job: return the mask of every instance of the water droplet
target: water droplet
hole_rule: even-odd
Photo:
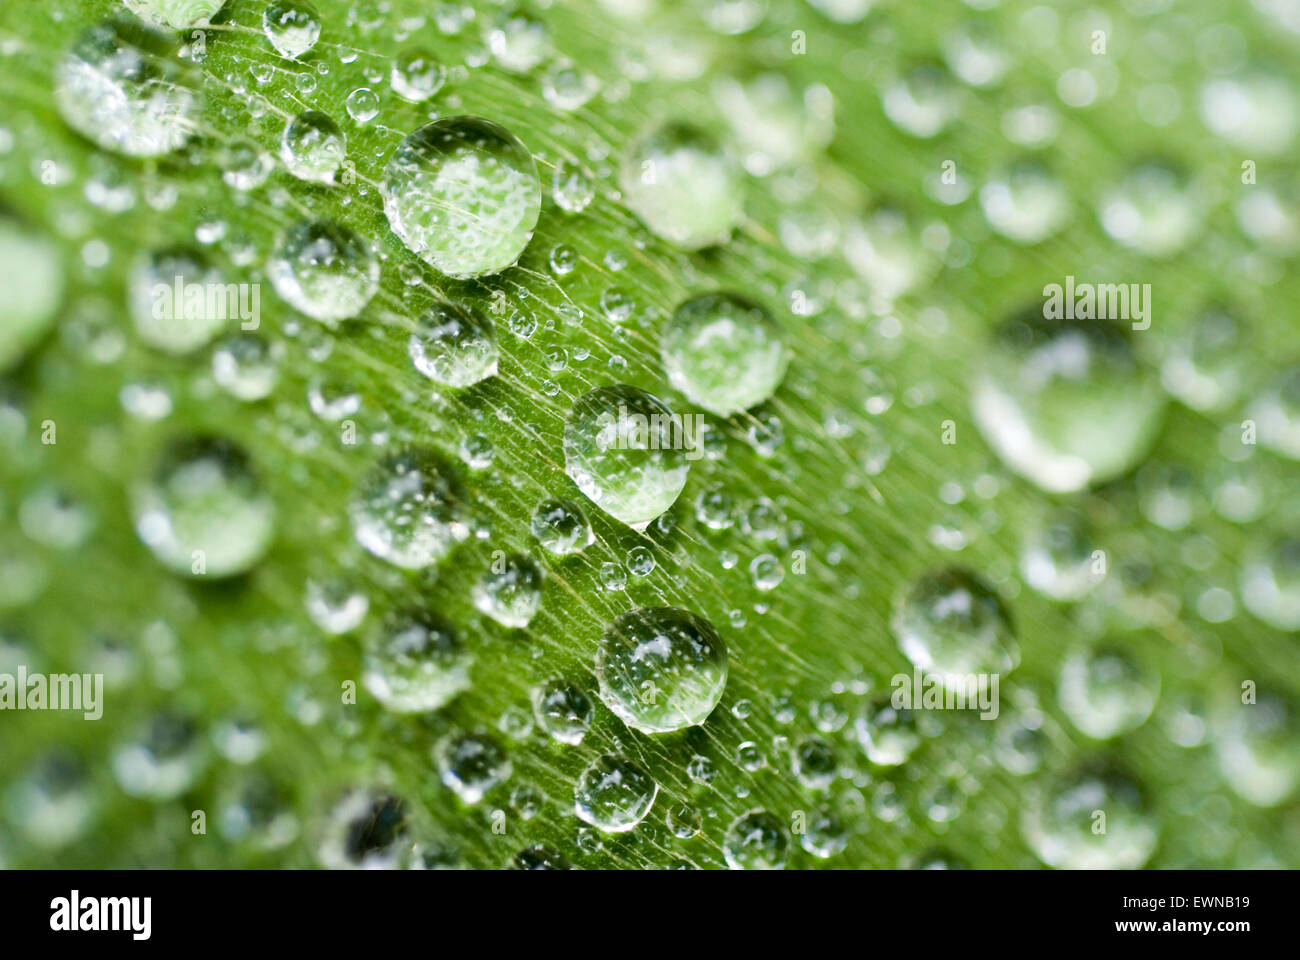
[[[137,489],[135,496],[135,519],[137,534],[164,566],[177,573],[221,578],[246,572],[262,557],[272,541],[274,509],[243,449],[228,441],[210,436],[191,436],[172,441],[163,452],[151,480]]]
[[[975,574],[959,568],[947,568],[922,575],[895,603],[892,626],[901,650],[915,666],[938,675],[960,677],[973,674],[1006,674],[1015,668],[1019,659],[1009,612],[994,589]]]
[[[1178,252],[1194,238],[1199,229],[1202,214],[1199,203],[1188,186],[1183,175],[1167,165],[1153,163],[1139,166],[1130,173],[1123,182],[1106,193],[1100,202],[1099,215],[1105,231],[1120,244],[1148,256],[1165,257]]]
[[[289,59],[298,59],[314,48],[319,38],[322,26],[320,18],[313,6],[303,0],[273,0],[264,11],[262,22],[263,31],[269,42],[280,55]]]
[[[245,140],[235,140],[218,146],[213,160],[221,168],[223,181],[232,188],[242,191],[249,191],[257,188],[266,182],[274,166],[274,159],[253,142]]]
[[[803,832],[799,838],[800,845],[809,853],[821,859],[829,859],[839,854],[846,848],[848,840],[848,831],[840,817],[833,810],[823,806],[810,812]]]
[[[400,799],[376,790],[351,790],[330,810],[318,854],[321,864],[329,869],[390,869],[396,867],[402,859],[408,827],[405,806]]]
[[[1256,424],[1259,444],[1290,460],[1300,460],[1300,365],[1293,365],[1287,368],[1261,391],[1251,403],[1247,413]]]
[[[552,847],[542,844],[538,844],[520,850],[512,859],[510,865],[511,869],[548,871],[553,870],[569,870],[573,868],[566,858]]]
[[[526,627],[539,609],[542,601],[543,569],[527,554],[510,554],[492,563],[473,588],[473,601],[476,609],[503,626],[520,629]]]
[[[1147,811],[1138,787],[1125,777],[1108,770],[1079,770],[1059,776],[1033,795],[1022,816],[1021,831],[1027,843],[1043,863],[1061,869],[1136,869],[1145,864],[1155,848],[1158,833],[1156,821]],[[1104,813],[1104,823],[1097,816]]]
[[[557,741],[570,745],[576,745],[582,742],[590,725],[593,709],[592,702],[584,692],[576,686],[563,680],[552,680],[534,689],[532,693],[532,702],[538,725]]]
[[[118,748],[112,755],[112,767],[119,786],[130,796],[158,801],[174,799],[191,787],[205,768],[209,758],[203,742],[187,719],[171,713],[157,713],[150,718],[141,734]]]
[[[658,785],[642,767],[627,758],[605,755],[593,762],[579,777],[574,790],[574,811],[580,819],[606,833],[623,833],[631,830],[642,821],[652,806],[658,791]]]
[[[785,570],[778,558],[770,554],[760,554],[751,561],[749,568],[750,575],[756,588],[761,591],[771,591],[781,584],[785,576]]]
[[[1078,730],[1092,738],[1104,740],[1135,729],[1145,721],[1155,706],[1160,686],[1160,677],[1143,669],[1125,654],[1108,647],[1077,650],[1062,664],[1058,689],[1060,706]]]
[[[569,62],[555,64],[547,71],[542,80],[543,95],[549,103],[561,110],[574,111],[581,109],[599,92],[601,85],[599,79],[593,74]]]
[[[1020,569],[1026,583],[1043,595],[1058,601],[1074,601],[1081,598],[1100,582],[1102,575],[1096,571],[1094,557],[1094,539],[1083,515],[1072,511],[1061,510],[1054,513],[1042,522],[1032,527],[1026,536],[1021,556]]]
[[[564,436],[566,473],[586,496],[609,515],[640,531],[674,503],[685,484],[689,468],[681,420],[657,397],[631,386],[617,385],[598,388],[577,399],[566,418]]]
[[[310,580],[306,583],[305,608],[313,623],[324,632],[331,635],[340,635],[348,633],[360,625],[369,611],[370,601],[367,595],[345,580],[344,579]]]
[[[203,347],[239,316],[240,303],[228,300],[224,279],[199,251],[182,248],[171,248],[142,256],[133,268],[130,280],[131,315],[137,335],[152,346],[174,354],[188,353]]]
[[[721,77],[713,83],[711,90],[743,155],[745,168],[756,176],[762,176],[812,158],[829,143],[834,131],[833,102],[829,89],[817,84],[801,91],[792,91],[788,80],[781,73],[767,72],[742,82],[729,77]]]
[[[1257,806],[1270,807],[1279,804],[1291,795],[1300,781],[1300,731],[1294,708],[1282,699],[1271,694],[1261,694],[1253,704],[1231,703],[1224,715],[1217,718],[1214,745],[1217,762],[1224,780],[1240,797]]]
[[[1293,534],[1279,535],[1249,550],[1240,575],[1241,598],[1245,606],[1255,617],[1279,630],[1288,632],[1300,630],[1300,536]]]
[[[449,736],[435,749],[435,759],[442,783],[453,790],[466,804],[476,805],[487,792],[510,776],[512,765],[508,756],[495,740],[484,734],[462,733]]]
[[[177,30],[186,30],[201,21],[207,21],[223,6],[226,0],[122,0],[130,11],[143,20],[159,27],[170,27]]]
[[[920,743],[921,737],[917,729],[916,713],[911,710],[895,709],[889,701],[884,701],[868,707],[855,721],[855,732],[865,754],[873,764],[889,767],[903,765]]]
[[[155,157],[172,152],[189,140],[198,125],[200,98],[182,64],[175,57],[178,45],[174,38],[133,20],[110,20],[86,29],[59,64],[56,75],[55,102],[62,117],[73,129],[106,150],[137,157]]]
[[[730,869],[771,870],[784,869],[788,854],[789,840],[782,822],[775,816],[766,810],[753,810],[738,817],[728,828],[723,844],[724,855]]]
[[[352,119],[359,123],[367,123],[379,113],[379,97],[371,88],[361,87],[351,92],[345,101],[345,108]]]
[[[741,214],[742,185],[735,166],[712,136],[703,130],[682,122],[670,122],[655,128],[634,142],[621,161],[619,179],[626,204],[657,235],[678,247],[694,250],[726,242]]]
[[[605,631],[597,651],[595,665],[603,702],[627,724],[644,733],[664,733],[703,723],[719,701],[726,684],[728,666],[726,645],[710,622],[687,611],[669,607],[639,608],[618,617]]]
[[[423,49],[412,49],[401,52],[395,59],[390,73],[390,84],[395,93],[406,100],[419,103],[430,99],[442,89],[446,78],[446,71],[440,62],[429,52]]]
[[[1186,333],[1172,342],[1164,358],[1160,372],[1163,386],[1173,396],[1192,409],[1204,412],[1215,412],[1223,409],[1237,398],[1251,373],[1247,354],[1241,350],[1243,335],[1240,321],[1224,306],[1215,304],[1200,313]]]
[[[364,686],[386,709],[397,713],[422,713],[439,709],[470,686],[471,659],[450,627],[426,611],[416,610],[391,615],[367,641],[362,665]]]
[[[1200,108],[1203,121],[1213,133],[1252,155],[1258,153],[1273,155],[1286,150],[1294,139],[1297,129],[1296,114],[1300,108],[1292,85],[1285,77],[1257,69],[1238,76],[1216,79],[1207,83],[1201,91]]]
[[[830,787],[838,775],[838,761],[834,748],[824,739],[817,737],[808,737],[799,741],[793,752],[793,771],[797,779],[806,787],[813,790],[824,790]]]
[[[270,395],[279,378],[277,352],[263,338],[248,334],[241,334],[221,342],[214,350],[212,360],[213,380],[225,391],[238,399],[248,402],[259,400]]]
[[[378,290],[380,270],[379,264],[364,240],[350,228],[328,221],[295,223],[285,234],[267,266],[268,275],[277,293],[291,306],[304,314],[329,325],[357,316]]]
[[[1062,229],[1069,221],[1071,213],[1070,197],[1063,183],[1037,161],[1026,161],[1014,165],[1005,173],[995,177],[981,187],[979,197],[984,214],[991,228],[1014,242],[1026,245],[1036,244]]]
[[[765,308],[743,296],[726,293],[711,293],[692,298],[679,306],[661,335],[660,348],[670,384],[695,403],[720,416],[727,417],[769,400],[783,379],[788,360],[778,329]]]
[[[21,778],[10,781],[5,792],[5,805],[9,820],[20,829],[25,839],[43,850],[55,850],[65,847],[83,835],[98,811],[98,803],[83,764],[75,754],[56,752],[41,756]]]
[[[887,303],[909,292],[927,279],[937,266],[935,258],[925,245],[920,231],[916,230],[900,210],[887,207],[875,211],[866,221],[851,223],[845,231],[844,252],[850,264],[868,283],[872,294]]]
[[[436,564],[469,535],[466,510],[458,479],[442,458],[427,448],[416,447],[384,457],[360,483],[351,506],[351,517],[356,540],[370,553],[404,569],[419,569]]]
[[[972,405],[976,423],[984,437],[1009,467],[1049,492],[1066,493],[1109,480],[1130,470],[1147,454],[1163,417],[1164,397],[1153,377],[1141,367],[1123,330],[1096,320],[1047,320],[1037,306],[1006,323],[1000,331],[975,386]]]
[[[594,185],[581,167],[571,161],[565,159],[556,164],[552,182],[552,197],[557,206],[569,214],[579,213],[589,205],[595,194]],[[570,272],[566,270],[560,272]]]
[[[45,238],[31,232],[14,220],[0,216],[0,289],[5,290],[5,308],[0,314],[0,371],[13,364],[38,342],[50,327],[62,298],[64,284],[63,271],[57,249]]]
[[[533,159],[521,142],[505,128],[479,118],[462,116],[440,119],[421,127],[405,138],[388,163],[383,182],[385,212],[395,233],[409,249],[449,277],[466,278],[498,273],[515,263],[531,238],[541,207],[541,186]]]
[[[585,514],[579,505],[569,500],[555,499],[540,502],[533,512],[530,525],[531,533],[547,551],[562,556],[580,552],[594,541],[594,535]]]
[[[549,31],[543,22],[519,9],[501,15],[488,34],[488,43],[493,57],[499,66],[510,72],[521,74],[530,72],[552,55],[552,42]]]
[[[344,135],[332,118],[320,111],[308,110],[290,119],[286,125],[281,138],[280,157],[286,169],[294,176],[304,181],[333,184],[338,170],[346,157],[346,143]]]
[[[902,131],[918,138],[927,139],[938,135],[958,116],[960,109],[960,91],[947,70],[937,64],[927,64],[918,67],[895,81],[881,92],[881,100],[886,116]]]
[[[409,340],[409,353],[416,370],[437,382],[451,387],[464,388],[496,375],[498,368],[498,350],[491,321],[477,309],[469,306],[448,303],[435,305],[421,315]]]

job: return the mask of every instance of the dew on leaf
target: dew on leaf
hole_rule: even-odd
[[[551,680],[533,689],[531,697],[537,724],[557,742],[573,745],[581,743],[590,725],[593,709],[591,699],[577,686],[564,680]]]
[[[360,482],[350,508],[354,534],[359,544],[372,554],[398,567],[414,570],[435,565],[469,535],[468,518],[458,479],[442,458],[427,448],[415,447],[384,457]]]
[[[509,628],[526,628],[541,606],[544,575],[542,568],[527,554],[509,554],[494,560],[473,587],[473,601],[476,609],[498,623]]]
[[[329,114],[316,110],[308,110],[291,118],[285,126],[280,143],[280,158],[286,168],[294,177],[309,182],[333,184],[337,173],[346,158],[346,142],[344,134]]]
[[[640,765],[624,757],[606,755],[597,759],[580,774],[574,789],[574,811],[581,820],[606,833],[622,833],[631,830],[641,822],[649,811],[658,792],[658,785]]]
[[[329,326],[355,316],[367,305],[378,289],[380,270],[378,262],[365,241],[350,228],[328,221],[301,221],[287,230],[267,265],[267,273],[277,293],[293,308]]]
[[[703,723],[717,704],[726,685],[728,665],[727,648],[714,627],[707,620],[686,611],[669,607],[639,608],[617,617],[604,633],[597,651],[595,667],[603,701],[623,722],[644,733],[664,733]]]
[[[387,164],[382,185],[385,211],[393,230],[407,247],[437,269],[451,277],[466,278],[498,273],[515,263],[530,240],[540,212],[541,188],[534,160],[522,143],[504,127],[480,118],[461,116],[440,119],[419,128],[404,139]]]
[[[136,20],[108,20],[87,29],[64,57],[56,70],[55,104],[67,124],[103,149],[134,157],[155,157],[170,153],[186,143],[197,129],[200,97],[175,54],[179,45],[173,38]]]
[[[723,842],[723,853],[730,869],[761,870],[784,869],[788,855],[789,841],[784,825],[776,816],[765,810],[753,810],[742,815],[733,821],[728,829]]]
[[[562,556],[578,553],[594,541],[594,535],[585,514],[579,505],[569,500],[551,499],[539,503],[533,512],[530,524],[531,532],[543,548],[554,554]]]
[[[411,610],[390,615],[369,637],[365,645],[362,664],[362,680],[367,690],[388,710],[398,713],[423,713],[439,709],[470,686],[471,658],[451,627],[426,610]]]
[[[643,530],[674,503],[685,484],[689,468],[684,422],[657,397],[628,385],[599,387],[576,400],[566,419],[563,442],[566,472],[586,497],[610,515],[637,530]]]
[[[272,0],[264,10],[262,20],[263,33],[276,51],[283,57],[294,60],[299,59],[314,48],[321,34],[322,26],[320,17],[313,6],[303,0]]]
[[[742,184],[734,164],[712,136],[700,128],[681,122],[669,122],[652,129],[632,144],[620,162],[619,179],[625,202],[656,235],[681,248],[695,250],[726,242],[741,214]]]
[[[135,527],[140,538],[163,565],[174,572],[191,576],[228,577],[248,571],[265,554],[273,537],[274,509],[245,451],[228,440],[195,434],[172,441],[163,451],[152,477],[137,488],[135,495]]]
[[[474,307],[460,304],[447,303],[435,305],[420,315],[408,342],[408,350],[415,368],[422,374],[443,385],[458,388],[468,387],[497,374],[499,354],[491,320]]]
[[[672,386],[692,401],[719,416],[728,417],[771,399],[785,374],[788,358],[775,322],[762,306],[742,295],[726,293],[711,293],[694,297],[679,306],[661,334],[660,347],[666,373]]]

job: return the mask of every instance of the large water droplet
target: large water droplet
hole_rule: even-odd
[[[697,615],[671,607],[638,608],[617,618],[605,631],[597,651],[595,665],[603,702],[628,725],[645,733],[668,732],[703,723],[719,701],[726,684],[728,665],[726,646],[712,624]]]
[[[642,767],[627,758],[607,755],[596,760],[580,775],[574,790],[574,811],[581,820],[607,833],[623,833],[631,830],[642,821],[650,809],[658,792],[658,785]]]
[[[19,359],[40,339],[50,326],[62,297],[64,283],[63,272],[57,249],[45,238],[31,232],[16,221],[0,215],[0,289],[5,291],[4,309],[0,313],[0,370],[4,370]]]
[[[1160,676],[1143,669],[1128,656],[1111,648],[1077,650],[1063,663],[1059,679],[1058,695],[1061,707],[1077,729],[1094,739],[1107,739],[1135,729],[1145,721],[1155,706],[1160,687]]]
[[[742,185],[735,165],[709,133],[685,123],[672,122],[656,127],[633,143],[621,161],[619,179],[625,202],[655,234],[680,247],[692,250],[726,242],[741,213]]]
[[[1040,308],[1032,308],[1002,327],[977,378],[971,406],[980,432],[1009,467],[1049,492],[1072,492],[1113,478],[1128,471],[1144,457],[1153,442],[1163,416],[1164,396],[1154,378],[1140,366],[1123,331],[1098,320],[1046,320]]]
[[[446,74],[444,67],[431,53],[423,49],[409,49],[398,54],[393,63],[390,76],[390,86],[400,97],[413,102],[422,102],[433,97],[444,85]]]
[[[441,119],[420,127],[404,139],[386,166],[383,185],[385,211],[392,228],[406,246],[444,274],[462,279],[497,273],[514,264],[530,240],[540,212],[541,186],[533,159],[521,142],[505,128],[481,118],[461,116]]]
[[[126,7],[137,16],[153,25],[170,27],[177,30],[184,30],[193,26],[201,20],[208,20],[221,9],[226,0],[123,0]]]
[[[104,149],[135,157],[153,157],[169,153],[184,144],[197,128],[200,99],[181,63],[174,56],[179,44],[171,37],[135,20],[109,20],[85,30],[57,67],[55,101],[61,115],[72,128]]]
[[[624,384],[595,389],[576,400],[565,421],[564,442],[566,473],[589,499],[611,516],[640,531],[674,503],[685,484],[689,468],[685,423],[663,402],[649,393]]]
[[[557,741],[571,745],[581,744],[590,725],[593,709],[591,699],[578,687],[564,680],[552,680],[534,689],[532,693],[532,701],[538,725]]]
[[[472,306],[448,303],[435,305],[420,316],[409,340],[408,349],[414,365],[419,372],[441,384],[457,388],[466,387],[496,375],[498,368],[498,350],[491,321]]]
[[[544,577],[542,569],[533,559],[525,554],[512,554],[493,560],[492,564],[475,585],[473,589],[473,599],[476,609],[506,627],[522,629],[527,626],[541,606]]]
[[[427,448],[416,447],[384,457],[359,484],[351,506],[351,518],[356,539],[370,553],[395,565],[407,569],[420,569],[437,563],[469,535],[465,505],[457,478],[442,458]]]
[[[1300,365],[1292,365],[1286,369],[1257,395],[1248,408],[1248,416],[1256,425],[1257,437],[1259,444],[1290,460],[1300,460]]]
[[[1049,598],[1061,601],[1077,601],[1101,581],[1105,566],[1098,567],[1093,537],[1083,516],[1074,512],[1058,511],[1032,527],[1026,536],[1020,562],[1021,573],[1028,585]]]
[[[191,787],[206,767],[209,759],[208,751],[191,722],[182,716],[170,713],[157,713],[148,720],[142,733],[116,749],[112,757],[113,772],[122,790],[130,796],[159,801],[175,798]]]
[[[416,610],[391,615],[367,642],[363,662],[363,682],[372,695],[388,709],[398,713],[421,713],[438,709],[469,687],[471,659],[450,627],[426,611]]]
[[[1194,410],[1209,412],[1221,410],[1237,398],[1251,373],[1248,354],[1243,350],[1243,332],[1241,323],[1232,312],[1222,305],[1215,304],[1202,311],[1192,323],[1188,331],[1169,346],[1161,367],[1162,384],[1169,393]]]
[[[1214,747],[1219,768],[1226,783],[1239,795],[1250,803],[1263,807],[1275,806],[1288,798],[1300,782],[1300,726],[1295,709],[1282,699],[1271,694],[1261,694],[1255,703],[1233,702],[1217,720]]]
[[[326,324],[332,324],[357,316],[378,290],[380,267],[366,242],[350,228],[328,221],[298,222],[286,232],[267,267],[267,273],[278,294],[295,309]]]
[[[176,573],[225,578],[248,570],[261,558],[272,540],[274,510],[243,449],[226,440],[204,435],[176,439],[164,450],[151,480],[135,492],[136,532],[161,563]]]
[[[785,374],[788,358],[775,323],[763,307],[745,297],[727,293],[707,293],[693,298],[680,305],[661,335],[660,348],[670,383],[694,402],[719,416],[728,417],[764,402],[773,395]]]
[[[1006,674],[1015,668],[1019,659],[1009,612],[994,589],[975,574],[959,568],[947,568],[923,575],[896,601],[892,624],[900,648],[912,663],[924,671],[957,677],[975,674]]]
[[[294,176],[304,181],[333,184],[338,170],[346,156],[346,144],[344,134],[330,116],[318,110],[308,110],[290,119],[281,136],[280,157],[286,169]]]
[[[391,869],[400,863],[405,849],[408,824],[405,806],[400,799],[379,791],[353,790],[344,795],[330,811],[318,853],[322,865],[330,869]]]
[[[1277,536],[1251,549],[1241,569],[1240,582],[1242,600],[1248,610],[1260,620],[1279,630],[1290,632],[1300,630],[1300,535],[1290,533]]]
[[[531,71],[552,55],[552,40],[544,22],[520,10],[515,10],[501,15],[488,34],[489,48],[497,64],[509,72],[521,74]]]
[[[241,315],[238,296],[228,297],[224,278],[199,251],[182,248],[170,248],[141,257],[133,269],[130,280],[131,314],[137,334],[151,346],[176,354],[188,353],[204,346]],[[251,307],[251,300],[246,298],[244,305]]]
[[[782,821],[766,810],[754,810],[740,816],[729,826],[723,842],[723,853],[730,869],[773,870],[784,869],[788,854],[789,840]]]
[[[594,541],[594,535],[585,514],[579,505],[569,500],[556,499],[540,502],[532,514],[530,527],[532,534],[547,551],[559,555],[568,555],[580,552]]]
[[[1165,257],[1177,252],[1190,242],[1198,231],[1202,214],[1199,203],[1182,174],[1163,164],[1152,163],[1140,166],[1133,170],[1123,182],[1106,193],[1100,202],[1099,215],[1103,226],[1109,235],[1124,246],[1151,257]]]
[[[980,189],[980,203],[991,228],[1011,240],[1026,245],[1038,243],[1062,228],[1070,218],[1071,206],[1069,196],[1062,182],[1038,162],[1030,161],[1014,165],[1007,172],[992,179]]]
[[[434,757],[442,783],[452,789],[465,803],[473,805],[479,802],[485,793],[509,777],[512,770],[511,761],[501,746],[486,734],[462,733],[449,736],[436,747]]]
[[[1079,770],[1059,776],[1034,794],[1021,817],[1021,830],[1026,841],[1043,863],[1060,869],[1137,869],[1145,863],[1155,848],[1158,833],[1156,820],[1147,810],[1137,786],[1125,777],[1108,770]]]
[[[320,18],[313,6],[303,0],[273,0],[264,11],[262,20],[263,32],[271,44],[280,55],[289,59],[298,59],[311,50],[318,41],[322,26]]]

